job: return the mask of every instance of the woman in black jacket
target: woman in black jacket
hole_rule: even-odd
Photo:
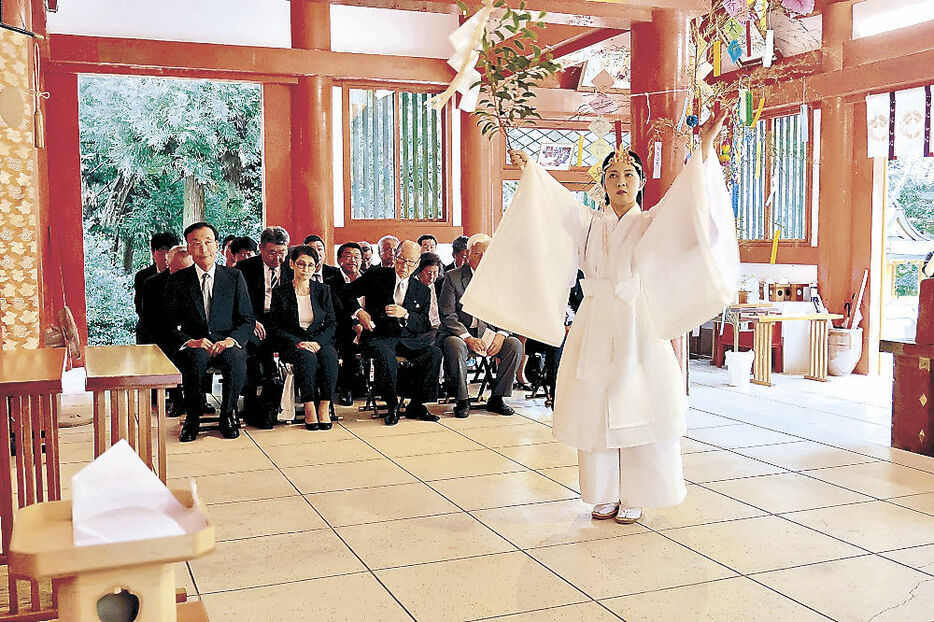
[[[292,281],[284,282],[273,290],[270,311],[274,334],[282,361],[291,363],[305,411],[305,425],[308,430],[328,430],[332,427],[329,410],[337,379],[338,358],[334,343],[336,321],[329,286],[311,280],[319,260],[317,251],[312,246],[302,245],[291,249],[289,264],[294,275]],[[314,400],[317,384],[317,410]]]

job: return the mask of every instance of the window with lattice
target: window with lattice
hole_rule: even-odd
[[[347,88],[349,102],[347,117],[350,147],[350,204],[352,219],[390,219],[445,220],[444,113],[426,105],[431,93],[398,91],[382,89]]]
[[[588,151],[589,147],[600,139],[593,131],[540,127],[522,127],[508,129],[509,144],[513,149],[525,151],[531,158],[537,158],[542,144],[547,143],[554,143],[569,144],[575,147],[572,157],[572,166],[591,167],[596,161],[595,156]],[[615,137],[612,133],[603,138],[614,146]],[[625,132],[622,137],[624,143],[629,145],[629,133]]]

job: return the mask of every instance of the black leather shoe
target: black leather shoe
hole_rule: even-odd
[[[216,411],[215,407],[206,401],[205,400],[203,407],[203,413],[206,414],[214,414],[217,412]]]
[[[395,405],[389,407],[387,414],[385,416],[385,424],[390,426],[395,425],[399,422],[399,405]]]
[[[487,411],[506,416],[515,415],[515,410],[505,403],[501,396],[491,396],[488,401],[486,407]]]
[[[199,431],[199,428],[197,424],[193,424],[185,423],[182,428],[179,438],[179,442],[191,442],[197,439]]]
[[[235,423],[235,419],[232,413],[222,413],[219,417],[219,428],[222,435],[225,439],[234,439],[238,438],[240,434]]]
[[[460,418],[467,418],[469,415],[469,401],[465,399],[466,400],[457,400],[456,404],[454,408],[454,413],[455,417]]]
[[[310,422],[305,422],[305,426],[306,430],[314,431],[319,430],[319,424],[318,422],[308,423]]]
[[[345,393],[339,393],[337,399],[338,405],[345,406],[353,406],[353,398],[350,392]]]
[[[324,431],[331,430],[333,426],[333,422],[327,421],[329,422],[319,423],[318,425],[318,429]]]
[[[424,404],[418,403],[410,402],[405,411],[405,418],[418,419],[424,421],[436,422],[440,420],[439,416],[431,414]]]

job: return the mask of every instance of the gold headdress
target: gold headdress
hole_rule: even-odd
[[[641,173],[642,167],[631,154],[627,145],[620,145],[616,150],[612,158],[602,167],[605,172],[611,165],[620,164],[624,166],[631,166]]]

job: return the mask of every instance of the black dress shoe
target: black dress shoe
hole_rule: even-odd
[[[353,406],[353,398],[351,393],[347,392],[345,393],[339,393],[337,399],[338,405],[345,406]]]
[[[405,411],[405,418],[418,419],[424,421],[436,422],[440,420],[439,416],[431,414],[424,404],[418,403],[410,402]]]
[[[308,423],[310,422],[305,422],[305,426],[306,430],[314,431],[319,430],[319,424],[318,422]]]
[[[487,411],[506,416],[515,415],[515,410],[505,403],[501,396],[491,396],[488,401],[486,407]]]
[[[183,425],[179,438],[179,442],[191,442],[197,439],[199,431],[198,425],[194,424],[189,424],[187,423]]]
[[[216,412],[216,408],[206,401],[205,401],[203,405],[203,409],[202,409],[204,414],[215,414]]]
[[[234,439],[238,438],[240,434],[235,422],[235,419],[232,413],[221,413],[219,420],[219,429],[222,436],[226,439]]]
[[[387,414],[385,416],[385,424],[390,426],[395,425],[399,422],[399,405],[395,405],[389,407]]]
[[[324,431],[331,430],[333,426],[332,422],[328,421],[328,422],[319,423],[318,425],[318,429]]]
[[[455,417],[460,418],[467,418],[469,415],[470,406],[469,405],[469,400],[463,399],[465,400],[457,400],[456,404],[454,408],[454,413]]]

